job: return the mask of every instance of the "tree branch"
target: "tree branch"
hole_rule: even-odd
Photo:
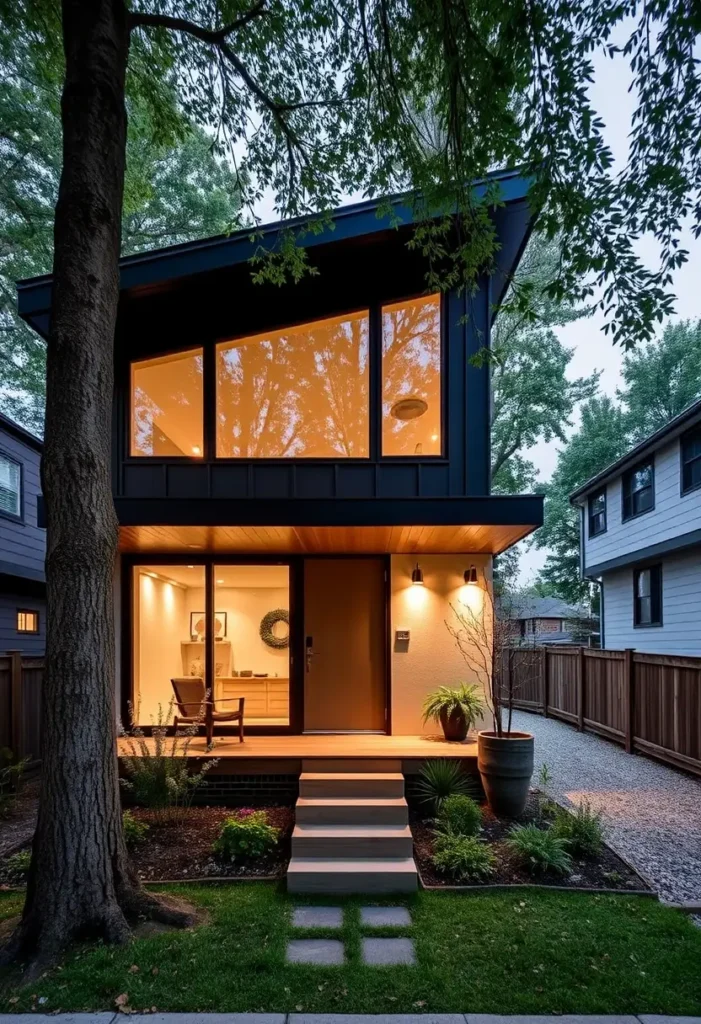
[[[266,0],[257,0],[253,7],[232,22],[220,29],[208,29],[185,18],[138,11],[132,12],[130,22],[132,29],[141,27],[162,28],[172,31],[178,31],[186,33],[195,37],[206,43],[217,46],[221,45],[230,35],[258,17],[268,13],[265,7]]]

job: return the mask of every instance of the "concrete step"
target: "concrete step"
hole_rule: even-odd
[[[378,827],[339,825],[303,825],[297,824],[292,835],[292,857],[311,858],[334,858],[342,860],[353,858],[404,858],[412,856],[413,842],[410,828],[405,825],[395,825]]]
[[[404,796],[404,777],[400,772],[394,773],[347,772],[343,773],[305,772],[300,775],[299,786],[300,797],[329,797],[392,798]]]
[[[402,762],[398,759],[370,758],[303,758],[302,763],[302,773],[309,773],[399,773],[402,769]]]
[[[300,797],[296,805],[296,820],[297,824],[338,825],[359,825],[369,827],[382,827],[388,825],[408,825],[408,808],[404,797],[382,798],[352,798]]]
[[[396,893],[415,892],[418,887],[417,872],[413,857],[397,858],[363,858],[343,860],[319,858],[293,857],[289,864],[287,876],[288,891],[295,893],[329,893],[333,894],[356,893]]]

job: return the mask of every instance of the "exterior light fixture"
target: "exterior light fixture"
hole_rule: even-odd
[[[472,585],[477,584],[478,581],[476,565],[472,565],[464,571],[464,578],[465,584]]]
[[[418,563],[417,563],[415,568],[412,572],[412,585],[424,585],[423,573]]]

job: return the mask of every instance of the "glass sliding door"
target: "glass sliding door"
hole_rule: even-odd
[[[173,679],[187,677],[204,681],[206,652],[204,639],[205,623],[205,567],[201,565],[176,565],[144,564],[133,567],[133,613],[132,617],[133,645],[134,719],[141,726],[151,726],[169,717],[172,722]]]
[[[215,606],[214,610],[215,632],[215,698],[223,710],[235,708],[234,699],[245,697],[245,726],[288,726],[290,721],[290,663],[289,640],[290,574],[288,565],[214,565]]]

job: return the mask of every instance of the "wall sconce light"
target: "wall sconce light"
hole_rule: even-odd
[[[470,585],[477,584],[478,581],[476,565],[472,565],[464,571],[464,580],[465,584]]]
[[[417,563],[415,568],[412,572],[412,585],[423,585],[424,583],[423,573],[418,563]]]

